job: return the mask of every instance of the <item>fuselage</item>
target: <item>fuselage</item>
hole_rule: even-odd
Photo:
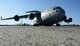
[[[61,7],[56,7],[49,9],[41,13],[41,17],[42,21],[39,22],[44,25],[48,25],[49,24],[50,25],[58,23],[64,20],[65,12]]]

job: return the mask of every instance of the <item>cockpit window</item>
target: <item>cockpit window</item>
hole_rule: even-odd
[[[60,7],[54,7],[53,10],[58,9],[63,9]]]
[[[59,12],[57,9],[56,12]]]

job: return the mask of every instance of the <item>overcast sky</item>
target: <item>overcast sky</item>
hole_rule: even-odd
[[[66,16],[71,17],[73,18],[73,22],[70,24],[80,24],[80,0],[0,0],[0,16],[2,16],[4,18],[15,16],[17,13],[18,15],[27,14],[24,12],[31,10],[38,10],[42,12],[50,8],[55,6],[59,6],[63,8],[65,10],[66,14]],[[35,21],[31,21],[28,19],[23,19],[18,22],[14,21],[15,20],[10,20],[4,21],[0,20],[0,24],[14,24],[23,22],[24,23],[28,23],[33,24],[34,22]],[[61,23],[64,24],[64,22]]]

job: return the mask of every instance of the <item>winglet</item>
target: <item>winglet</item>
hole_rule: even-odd
[[[2,21],[2,17],[1,15],[1,19]]]

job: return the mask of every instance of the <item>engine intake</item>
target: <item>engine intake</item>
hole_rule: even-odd
[[[14,18],[15,21],[19,21],[20,19],[18,15],[15,15]]]
[[[72,18],[70,18],[68,19],[63,20],[68,23],[72,22]]]
[[[31,20],[35,19],[33,18],[35,17],[33,13],[30,13],[29,18]]]

